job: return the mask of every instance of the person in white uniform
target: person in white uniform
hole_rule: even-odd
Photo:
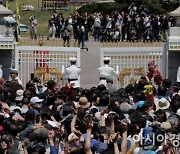
[[[81,70],[80,68],[76,66],[76,64],[77,58],[73,57],[71,57],[69,58],[71,65],[71,66],[65,69],[65,74],[68,78],[69,84],[74,84],[73,87],[76,88],[80,87],[79,77]]]
[[[9,72],[11,79],[11,81],[16,81],[20,84],[18,85],[22,85],[22,82],[18,76],[19,70],[18,69],[14,69],[10,68],[10,72]]]
[[[104,62],[104,65],[98,68],[98,70],[100,78],[100,83],[98,84],[102,84],[106,86],[107,82],[107,79],[113,80],[115,75],[116,79],[118,75],[115,71],[114,68],[110,67],[109,65],[110,61],[110,57],[105,57],[103,58]]]
[[[177,72],[177,82],[180,82],[180,67],[179,65]]]

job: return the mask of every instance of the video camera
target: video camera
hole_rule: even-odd
[[[7,26],[5,27],[9,26],[7,27],[12,27],[17,24],[17,21],[12,17],[3,17],[2,21],[3,25]]]
[[[17,23],[17,21],[12,17],[3,17],[2,20],[2,24],[6,27],[5,34],[7,36],[14,34],[13,33],[13,27],[15,27]]]

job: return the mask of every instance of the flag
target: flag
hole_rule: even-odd
[[[6,0],[6,8],[9,8],[9,0]]]
[[[18,45],[21,45],[22,41],[21,34],[20,36],[19,29],[19,25],[18,27],[19,23],[19,2],[20,1],[16,0],[16,13],[17,27],[17,39],[18,37],[17,42],[18,40]]]
[[[19,2],[20,1],[16,0],[16,9],[17,19],[19,16]]]

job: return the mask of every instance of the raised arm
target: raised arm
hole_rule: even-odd
[[[126,154],[127,152],[127,124],[124,122],[122,122],[122,126],[123,132],[122,137],[121,150],[121,154]]]
[[[85,121],[87,130],[87,134],[85,142],[85,153],[88,154],[92,154],[91,147],[91,135],[92,129],[94,124],[92,119],[88,119]]]

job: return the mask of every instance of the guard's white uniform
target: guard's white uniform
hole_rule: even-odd
[[[117,77],[117,74],[113,68],[106,64],[98,68],[99,73],[100,77],[100,83],[98,84],[104,84],[106,87],[106,79],[112,79],[113,81],[113,76]]]
[[[80,76],[81,69],[79,68],[75,65],[71,65],[71,66],[65,69],[65,73],[70,81],[70,84],[74,83],[74,87],[73,85],[74,88],[80,87],[79,78],[79,74]]]
[[[179,65],[177,72],[177,82],[180,82],[180,67]]]

